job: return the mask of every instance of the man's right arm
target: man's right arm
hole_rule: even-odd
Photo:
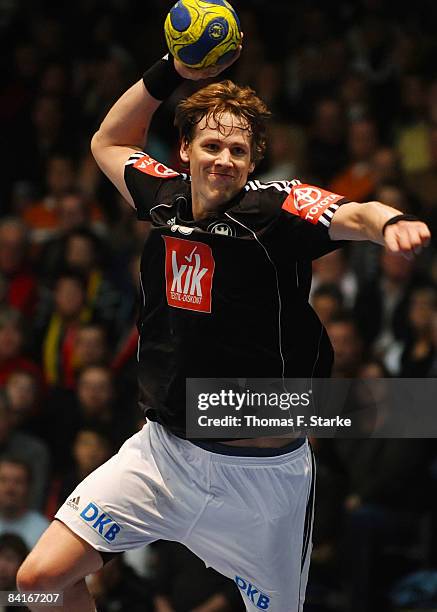
[[[152,116],[161,103],[148,93],[141,79],[127,90],[113,106],[104,119],[99,129],[94,135],[91,142],[91,149],[96,162],[104,173],[112,182],[131,206],[135,208],[134,203],[125,183],[124,176],[124,165],[132,153],[142,150],[145,143]]]
[[[110,179],[130,205],[136,208],[124,179],[124,165],[132,153],[143,150],[153,115],[162,102],[184,79],[199,80],[216,76],[232,64],[239,57],[241,50],[241,45],[234,56],[225,63],[202,69],[194,69],[188,68],[168,55],[154,65],[144,74],[143,78],[126,91],[110,110],[104,119],[99,129],[92,138],[91,149],[97,163],[106,176]]]

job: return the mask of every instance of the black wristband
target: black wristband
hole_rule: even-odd
[[[173,92],[184,80],[175,69],[172,55],[167,54],[164,58],[160,59],[143,74],[143,82],[149,94],[159,101],[162,101],[171,95]]]
[[[398,223],[400,221],[419,221],[419,220],[416,216],[409,214],[401,214],[396,216],[395,216],[388,220],[383,226],[382,231],[382,235],[384,236],[386,228],[390,225]]]

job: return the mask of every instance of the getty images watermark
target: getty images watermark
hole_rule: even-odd
[[[437,394],[437,379],[250,379],[187,379],[186,392],[186,428],[188,438],[206,439],[233,439],[278,436],[312,435],[320,437],[386,437],[390,438],[437,437],[437,412],[434,407]]]
[[[214,416],[200,415],[197,420],[199,427],[232,427],[265,428],[269,429],[280,428],[323,427],[350,427],[352,423],[351,418],[343,418],[338,415],[331,418],[326,418],[321,416],[304,414],[290,414],[291,409],[300,407],[307,408],[311,405],[312,388],[303,393],[293,392],[259,392],[248,390],[241,392],[230,389],[222,389],[218,392],[206,393],[199,393],[197,404],[199,411],[206,411],[212,408],[220,408],[221,410],[232,409],[237,412],[255,408],[259,409],[276,408],[289,414],[280,416],[264,416],[253,414],[244,414],[240,416],[229,414],[222,416]]]

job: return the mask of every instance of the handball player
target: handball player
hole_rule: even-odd
[[[358,203],[290,177],[264,184],[250,177],[266,148],[265,129],[270,112],[252,90],[227,80],[209,84],[178,104],[175,121],[180,133],[180,156],[188,174],[172,170],[147,154],[146,137],[152,117],[160,105],[184,80],[216,77],[229,64],[194,71],[166,56],[151,67],[111,108],[90,144],[98,165],[134,209],[139,220],[152,223],[141,260],[141,290],[143,301],[139,324],[140,338],[138,350],[140,397],[147,419],[145,427],[126,441],[117,454],[82,481],[62,505],[53,521],[17,572],[21,591],[63,591],[63,610],[89,612],[96,610],[84,580],[115,554],[162,539],[181,542],[212,567],[237,583],[247,609],[275,612],[302,612],[310,560],[315,472],[311,449],[306,438],[286,439],[266,436],[248,440],[199,441],[187,439],[185,428],[185,382],[187,378],[329,377],[333,354],[327,333],[308,303],[312,260],[342,246],[344,240],[369,240],[410,259],[426,245],[431,235],[425,223],[379,202]]]

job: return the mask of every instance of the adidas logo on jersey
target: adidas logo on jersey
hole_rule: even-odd
[[[80,496],[76,497],[75,497],[68,500],[66,505],[70,507],[74,510],[76,511],[79,509],[80,497]]]

